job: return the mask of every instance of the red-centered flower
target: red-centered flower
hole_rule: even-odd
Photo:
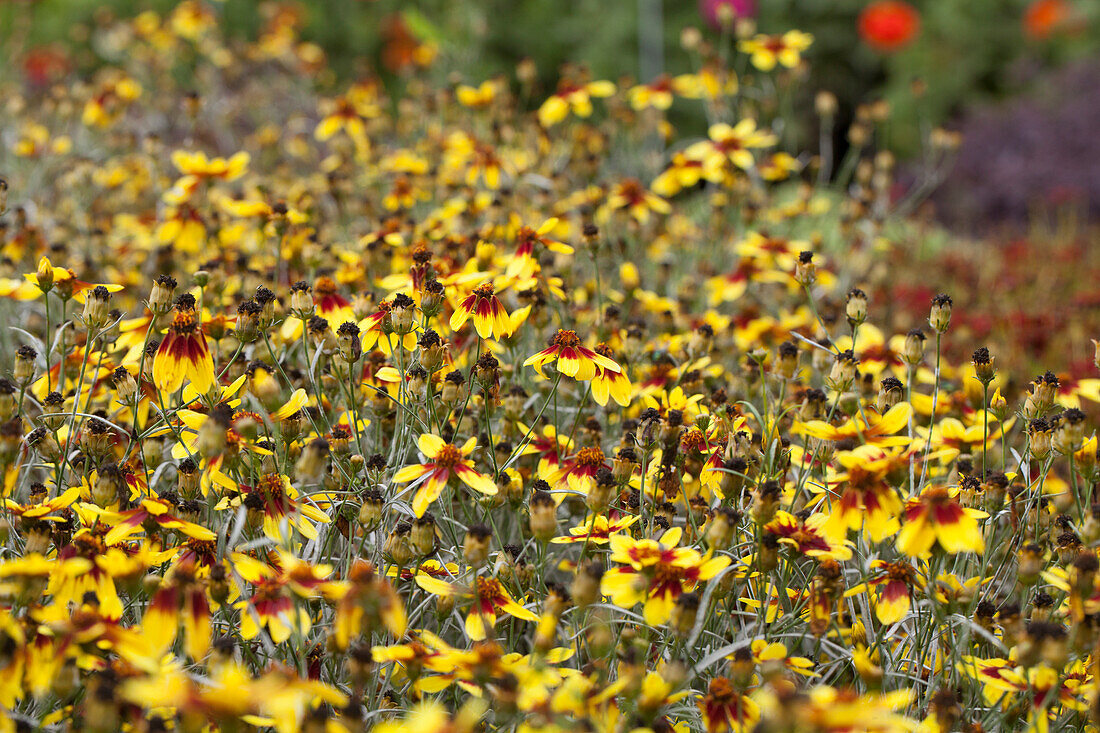
[[[803,519],[784,511],[778,511],[773,521],[767,524],[764,529],[776,536],[781,544],[785,544],[801,554],[820,559],[846,560],[851,558],[852,552],[846,540],[829,533],[828,515],[817,513]]]
[[[881,560],[873,560],[870,567],[874,573],[866,583],[855,586],[845,592],[845,597],[851,597],[862,593],[870,588],[876,590],[875,607],[876,616],[883,625],[895,624],[905,618],[909,612],[912,592],[913,588],[922,588],[924,584],[916,568],[906,561],[888,562]]]
[[[595,476],[600,468],[607,466],[603,450],[598,447],[583,448],[574,455],[565,459],[559,467],[544,479],[556,489],[568,489],[579,493],[586,494],[595,481]]]
[[[760,717],[760,707],[728,679],[723,677],[715,677],[709,682],[707,694],[697,702],[708,733],[721,733],[725,731],[744,731],[753,729]]]
[[[988,517],[984,512],[962,507],[957,500],[957,490],[953,492],[945,487],[931,487],[909,501],[905,509],[905,523],[896,540],[896,546],[902,552],[911,556],[927,556],[937,542],[947,553],[954,554],[967,551],[978,553],[984,552],[984,537],[977,519]]]
[[[553,538],[551,542],[555,544],[590,543],[596,545],[607,544],[611,535],[624,532],[639,520],[639,516],[621,516],[609,520],[605,515],[595,515],[588,521],[577,526],[570,528],[568,536],[561,536]]]
[[[216,381],[213,360],[195,310],[193,298],[177,304],[176,314],[166,336],[159,347],[153,361],[153,376],[156,387],[163,392],[173,393],[188,379],[198,394],[206,394]]]
[[[481,338],[501,338],[511,335],[512,329],[509,315],[500,300],[496,297],[494,286],[488,282],[479,286],[458,305],[450,320],[451,329],[457,331],[472,317],[476,331]]]
[[[474,602],[469,611],[466,621],[466,631],[471,640],[480,641],[486,638],[487,631],[495,626],[498,611],[503,612],[522,620],[534,622],[538,621],[538,616],[515,601],[504,587],[500,581],[494,578],[481,576],[476,579]]]
[[[446,443],[442,438],[432,434],[422,434],[418,440],[418,446],[425,459],[425,463],[406,466],[395,474],[393,481],[397,483],[406,483],[426,477],[413,499],[412,506],[417,517],[422,517],[429,505],[439,497],[452,475],[458,478],[469,487],[485,495],[494,495],[499,491],[492,478],[483,475],[474,469],[472,460],[466,458],[476,446],[477,438],[473,436],[461,447]]]
[[[282,538],[281,524],[284,519],[308,539],[316,539],[317,531],[313,522],[329,523],[330,519],[325,513],[312,503],[301,498],[287,476],[274,472],[262,475],[256,485],[240,485],[240,495],[234,500],[228,495],[219,502],[215,509],[222,510],[237,502],[243,503],[246,508],[262,512],[263,531],[269,538]]]
[[[559,373],[573,378],[579,381],[589,381],[595,377],[599,367],[614,373],[622,372],[621,367],[612,360],[584,346],[575,331],[559,329],[550,341],[549,346],[526,360],[524,366],[533,366],[543,377],[542,367],[552,362]]]
[[[183,614],[184,649],[188,656],[197,661],[203,659],[210,648],[212,628],[210,617],[210,607],[205,584],[197,575],[198,568],[192,561],[182,561],[175,564],[169,575],[154,594],[142,622],[142,633],[155,650],[162,652],[178,637],[181,610]]]
[[[113,528],[104,536],[104,542],[109,545],[117,544],[138,532],[148,523],[154,524],[165,530],[175,530],[189,537],[202,541],[213,541],[217,535],[208,528],[184,520],[174,515],[175,508],[169,501],[158,498],[145,498],[137,508],[119,513],[108,513],[101,515],[100,519]]]
[[[861,37],[870,47],[879,52],[890,53],[898,51],[909,45],[919,33],[921,20],[918,12],[909,4],[900,0],[878,0],[864,7],[858,19],[858,30]]]

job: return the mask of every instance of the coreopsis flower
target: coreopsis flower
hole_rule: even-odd
[[[603,545],[608,543],[612,535],[625,532],[638,521],[639,517],[626,515],[611,519],[600,513],[582,524],[569,529],[569,535],[556,537],[551,542],[557,544],[590,543],[594,545]]]
[[[629,98],[631,106],[636,110],[640,111],[649,108],[660,110],[666,110],[671,107],[673,100],[673,79],[667,75],[662,75],[650,83],[636,85],[629,90]]]
[[[154,648],[162,652],[176,639],[179,631],[181,612],[185,651],[190,658],[196,661],[202,660],[210,649],[212,629],[210,614],[211,605],[208,596],[206,581],[199,577],[198,568],[193,560],[181,559],[173,565],[154,594],[142,620],[142,631]]]
[[[137,508],[123,512],[103,514],[98,518],[113,528],[104,536],[104,542],[109,545],[117,544],[138,532],[150,522],[163,530],[174,530],[194,539],[210,541],[216,539],[216,534],[206,527],[182,519],[175,515],[176,507],[167,500],[159,498],[144,498]]]
[[[844,532],[863,529],[874,543],[880,542],[900,529],[899,520],[902,513],[902,500],[887,479],[887,474],[897,468],[894,457],[873,446],[861,446],[852,451],[839,453],[836,458],[848,472],[836,475],[833,479],[838,488],[829,490],[840,495],[832,504],[830,511],[830,523]]]
[[[473,603],[468,612],[465,625],[467,636],[474,641],[481,641],[485,639],[488,631],[494,628],[498,613],[502,612],[520,620],[534,622],[538,621],[538,616],[515,601],[500,581],[493,577],[480,576],[474,581],[473,596]]]
[[[540,375],[545,377],[541,369],[552,362],[557,372],[580,381],[590,381],[595,377],[599,368],[616,373],[621,372],[621,367],[610,359],[584,346],[575,331],[559,329],[550,341],[549,346],[526,360],[522,366],[533,366]]]
[[[753,698],[760,704],[760,715],[763,722],[787,720],[792,729],[820,731],[824,733],[841,733],[845,731],[860,730],[869,733],[892,733],[897,731],[918,729],[917,723],[900,712],[913,703],[915,696],[912,690],[902,689],[884,693],[870,692],[862,694],[850,689],[839,689],[825,685],[819,685],[792,699],[779,699],[773,687],[765,688]]]
[[[604,205],[597,211],[597,221],[606,221],[612,212],[621,211],[628,213],[638,224],[644,225],[649,222],[652,214],[665,215],[671,213],[671,206],[666,200],[652,191],[645,188],[639,180],[631,178],[619,182],[610,192]]]
[[[781,151],[770,154],[758,163],[757,167],[763,179],[770,182],[785,181],[801,169],[802,165],[797,158]]]
[[[227,159],[219,157],[209,158],[201,151],[190,153],[178,149],[172,155],[172,162],[184,177],[176,181],[173,190],[178,194],[184,192],[191,193],[200,183],[213,180],[234,181],[245,174],[251,157],[246,151],[239,152]],[[170,203],[179,203],[187,197],[177,195]]]
[[[732,731],[738,733],[753,730],[760,718],[760,709],[758,704],[728,679],[724,677],[714,677],[709,681],[707,693],[696,703],[700,710],[707,733],[726,733]]]
[[[212,356],[195,309],[194,296],[184,295],[177,300],[176,311],[168,331],[160,345],[153,360],[153,380],[158,390],[169,393],[176,392],[187,380],[199,394],[206,394],[216,381]]]
[[[498,489],[493,479],[478,472],[474,467],[473,461],[466,457],[476,448],[477,438],[473,436],[460,447],[448,443],[438,436],[425,433],[419,437],[417,446],[426,459],[424,463],[405,466],[394,475],[393,482],[398,483],[408,483],[424,479],[418,488],[412,502],[413,511],[417,517],[422,517],[430,504],[439,498],[450,479],[456,477],[473,490],[487,496],[497,495]]]
[[[925,556],[937,545],[948,553],[972,552],[983,553],[985,546],[982,529],[977,520],[987,516],[984,512],[962,507],[957,500],[957,491],[944,487],[930,487],[907,502],[904,515],[905,521],[897,537],[896,544],[899,550],[910,556]]]
[[[623,369],[616,371],[609,369],[602,365],[598,365],[596,373],[591,382],[592,398],[599,405],[606,406],[610,400],[614,400],[618,405],[625,407],[629,405],[634,391],[630,380]],[[595,348],[595,352],[615,362],[614,352],[605,344],[600,344]]]
[[[611,97],[616,91],[614,83],[607,81],[595,81],[580,85],[563,80],[554,95],[545,100],[538,110],[538,120],[543,127],[552,127],[565,119],[570,112],[581,118],[588,118],[593,112],[591,98]]]
[[[651,189],[658,195],[668,199],[683,191],[697,186],[703,178],[704,172],[704,164],[702,160],[693,159],[682,153],[674,153],[666,169],[655,178],[651,184]]]
[[[497,97],[499,83],[495,80],[490,79],[483,82],[477,87],[466,85],[458,85],[455,90],[456,98],[463,106],[474,108],[481,108],[488,107]]]
[[[361,147],[367,147],[368,143],[365,121],[379,116],[381,112],[378,102],[377,88],[373,85],[358,84],[351,87],[345,95],[322,105],[325,116],[319,123],[314,132],[315,138],[320,141],[327,141],[334,137],[341,130],[355,143]]]
[[[912,406],[908,403],[902,401],[882,415],[867,407],[841,425],[835,427],[824,421],[818,420],[796,423],[791,431],[813,437],[836,442],[847,440],[853,440],[881,448],[907,445],[911,440],[906,436],[893,436],[907,425],[912,414]]]
[[[458,304],[449,321],[451,329],[456,331],[462,328],[465,323],[472,318],[476,332],[482,339],[493,338],[498,339],[510,336],[513,330],[508,313],[496,295],[495,287],[490,283],[485,283],[476,288]]]
[[[790,656],[786,645],[780,642],[763,639],[754,639],[750,648],[751,657],[754,663],[759,666],[781,664],[786,669],[798,675],[805,677],[812,677],[817,675],[813,672],[814,662],[806,657]]]
[[[601,468],[607,467],[605,455],[600,447],[590,447],[581,449],[575,454],[564,459],[557,468],[543,475],[548,483],[556,489],[567,489],[582,494],[587,494]]]
[[[219,511],[227,508],[243,506],[250,511],[257,512],[265,535],[273,539],[283,538],[284,533],[281,526],[284,521],[292,528],[296,529],[307,539],[317,538],[317,530],[314,523],[330,523],[330,517],[312,502],[302,498],[286,476],[277,472],[270,472],[259,477],[255,484],[240,484],[236,495],[227,494],[214,508]]]
[[[876,616],[880,623],[887,625],[899,622],[908,615],[911,605],[911,599],[914,589],[921,589],[924,584],[919,572],[909,563],[905,561],[888,562],[876,559],[871,562],[872,577],[866,582],[848,589],[845,593],[845,597],[852,597],[873,588],[875,594],[874,603]]]
[[[1088,680],[1086,669],[1055,670],[1046,664],[1040,664],[1026,668],[1009,659],[997,658],[984,659],[973,655],[964,655],[957,666],[960,672],[981,683],[984,699],[990,704],[1007,706],[1016,698],[1027,702],[1027,722],[1028,730],[1045,732],[1049,730],[1050,718],[1056,718],[1065,709],[1081,711],[1088,707],[1082,698]]]
[[[568,255],[574,252],[573,247],[551,238],[549,235],[559,226],[559,218],[553,217],[546,220],[536,229],[526,226],[521,226],[515,233],[516,249],[514,258],[508,265],[505,272],[505,277],[523,279],[532,277],[537,270],[538,264],[538,257],[537,246],[558,254]]]
[[[668,621],[676,600],[683,593],[692,591],[699,582],[711,579],[729,565],[732,560],[727,556],[703,557],[694,549],[678,546],[682,533],[678,527],[665,532],[659,540],[648,539],[638,540],[622,533],[610,536],[611,555],[610,560],[621,564],[605,573],[601,581],[601,592],[609,596],[614,604],[624,608],[630,608],[639,603],[644,603],[643,615],[647,624],[655,627]]]
[[[47,257],[43,256],[38,263],[35,272],[23,274],[27,283],[36,286],[37,292],[30,293],[20,288],[11,295],[18,299],[33,299],[46,292],[56,290],[63,299],[72,298],[83,304],[86,292],[102,286],[110,293],[116,293],[123,290],[123,285],[115,283],[93,283],[79,280],[73,270],[53,265]]]
[[[520,455],[538,455],[537,476],[551,476],[560,466],[564,457],[572,453],[574,446],[574,441],[567,435],[559,434],[556,428],[551,424],[544,426],[541,431],[530,430],[522,424],[517,424],[519,431],[529,437],[525,447],[521,450]],[[600,462],[602,465],[603,457],[601,452]]]
[[[764,526],[764,530],[776,536],[780,543],[807,557],[824,558],[835,560],[846,560],[851,558],[852,552],[846,540],[831,533],[828,514],[814,513],[804,519],[781,510],[776,512],[775,518]]]
[[[749,170],[755,165],[755,159],[751,150],[770,147],[778,140],[773,133],[757,129],[756,120],[747,117],[734,126],[724,123],[716,123],[708,129],[709,140],[694,143],[685,150],[685,155],[690,159],[702,161],[703,167],[703,175],[711,182],[722,182],[728,162],[743,170]]]
[[[94,95],[85,103],[82,115],[82,123],[89,127],[106,128],[118,120],[134,101],[141,97],[143,90],[141,84],[132,78],[123,75],[119,72],[115,72],[95,89]]]
[[[759,34],[752,38],[740,41],[738,45],[739,50],[750,55],[750,60],[754,67],[765,72],[773,70],[778,64],[788,68],[793,68],[801,64],[801,54],[812,45],[813,35],[796,30],[792,30],[780,35],[769,35]]]

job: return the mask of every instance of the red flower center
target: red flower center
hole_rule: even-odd
[[[461,452],[456,446],[448,444],[442,447],[434,459],[435,465],[442,468],[452,469],[463,461],[463,457]]]

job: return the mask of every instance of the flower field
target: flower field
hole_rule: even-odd
[[[970,249],[927,221],[906,218],[943,175],[960,141],[940,127],[926,131],[918,185],[899,195],[897,161],[884,145],[890,105],[864,105],[839,132],[835,96],[810,89],[814,151],[792,149],[812,34],[794,30],[681,36],[695,71],[639,83],[593,77],[580,65],[562,68],[557,88],[542,91],[527,64],[488,79],[439,78],[436,44],[422,35],[386,30],[400,84],[339,78],[291,8],[269,13],[255,41],[226,38],[211,7],[187,1],[172,10],[103,22],[90,42],[112,61],[89,75],[54,67],[32,81],[0,79],[0,686],[0,731],[634,732],[1095,730],[1100,717],[1100,454],[1094,428],[1100,329],[1082,284],[1099,265],[1087,246],[1068,241],[1056,252],[1020,245],[1015,257],[990,267],[1000,246]],[[908,4],[889,2],[860,17],[861,31],[893,49],[918,31]]]

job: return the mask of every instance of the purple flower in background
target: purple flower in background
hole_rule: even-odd
[[[722,24],[719,15],[720,8],[727,5],[733,12],[734,18],[749,17],[754,16],[756,11],[756,0],[699,0],[699,8],[700,12],[709,25],[716,30],[721,30]]]

